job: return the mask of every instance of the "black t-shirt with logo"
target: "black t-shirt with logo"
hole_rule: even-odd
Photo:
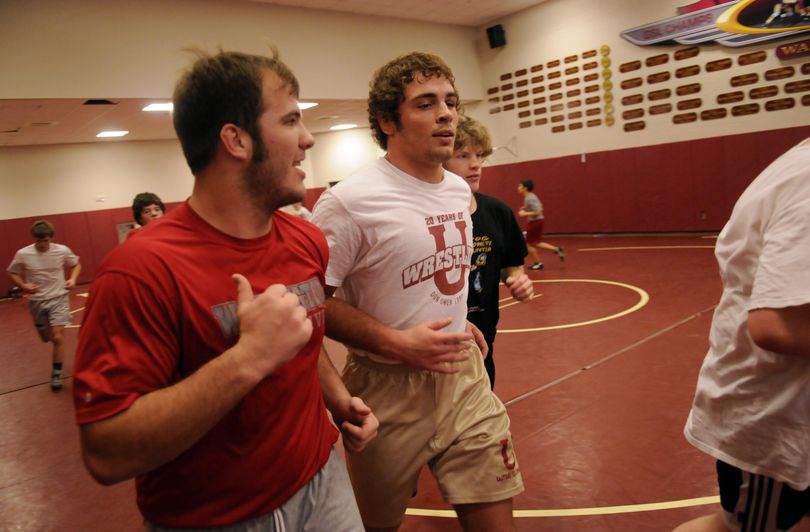
[[[473,224],[473,251],[469,278],[468,307],[467,319],[481,330],[489,344],[493,343],[499,316],[499,295],[500,269],[522,265],[527,254],[526,243],[519,225],[512,210],[502,200],[475,192],[477,209],[471,216]]]

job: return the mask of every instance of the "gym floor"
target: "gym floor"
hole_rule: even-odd
[[[721,286],[713,253],[714,235],[599,236],[550,238],[551,243],[566,247],[566,262],[545,251],[545,269],[528,273],[535,283],[535,297],[528,305],[513,302],[504,288],[499,332],[495,345],[497,374],[495,391],[508,406],[516,452],[527,490],[513,500],[518,531],[666,531],[679,523],[719,509],[713,460],[690,446],[681,435],[707,342],[712,313],[720,295]],[[71,398],[74,349],[88,285],[75,288],[70,297],[76,325],[66,330],[65,388],[56,394],[49,389],[50,354],[33,329],[25,300],[0,300],[0,366],[0,530],[142,531],[142,522],[134,502],[133,481],[106,488],[96,484],[82,468]],[[401,531],[460,531],[450,506],[443,502],[433,479],[424,471]],[[345,348],[328,340],[327,348],[339,368],[345,360]]]

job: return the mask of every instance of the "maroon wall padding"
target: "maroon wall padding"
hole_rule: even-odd
[[[810,126],[799,127],[586,154],[585,162],[577,155],[488,167],[484,171],[480,191],[503,199],[517,212],[523,203],[516,186],[523,179],[532,179],[546,211],[545,231],[551,233],[598,233],[696,231],[717,231],[725,224],[738,197],[753,179],[777,157],[810,135]]]
[[[34,242],[29,230],[34,222],[41,219],[49,220],[55,228],[54,242],[65,244],[79,256],[82,270],[78,280],[79,284],[90,282],[104,258],[119,242],[115,225],[132,221],[132,209],[127,207],[95,211],[42,215],[0,221],[0,259],[3,263],[3,271],[8,267],[17,250]],[[0,280],[0,297],[4,296],[14,286],[6,275],[1,275]],[[167,212],[180,203],[166,203]]]
[[[520,180],[531,177],[535,182],[536,190],[544,205],[546,218],[545,231],[552,233],[596,233],[694,231],[716,231],[725,224],[738,197],[751,181],[771,162],[788,149],[810,135],[810,126],[792,128],[601,152],[587,153],[585,162],[577,155],[487,167],[481,185],[481,192],[501,198],[517,212],[523,201],[516,188]],[[83,268],[79,281],[83,283],[91,280],[106,254],[117,245],[116,224],[132,220],[129,207],[98,211],[36,216],[0,221],[0,260],[5,268],[11,261],[16,250],[31,243],[30,225],[38,219],[46,218],[56,225],[56,241],[70,246],[80,257]],[[311,210],[324,188],[308,189],[304,205]],[[0,297],[13,286],[4,274],[0,279]]]
[[[304,207],[311,211],[323,191],[326,190],[326,187],[315,187],[317,188],[308,189],[307,194],[303,202]]]

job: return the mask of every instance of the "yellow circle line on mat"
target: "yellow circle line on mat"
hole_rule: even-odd
[[[504,305],[499,306],[499,310],[518,304],[523,303],[522,301],[514,300],[514,299],[510,297],[506,299],[513,299],[510,303],[502,304]],[[544,294],[533,294],[530,299],[529,301],[533,300],[542,296]]]
[[[715,246],[701,245],[680,245],[678,246],[635,246],[613,247],[583,248],[578,248],[577,251],[604,251],[627,250],[647,250],[670,249],[714,249]]]
[[[611,315],[581,322],[541,327],[517,329],[498,329],[497,333],[515,333],[532,332],[552,330],[579,327],[598,323],[618,318],[636,311],[646,305],[650,299],[648,293],[644,290],[635,286],[623,283],[611,281],[586,279],[557,279],[555,280],[534,280],[533,283],[555,283],[559,282],[582,283],[593,283],[617,286],[631,290],[635,292],[639,295],[639,300],[636,304],[629,308]]]
[[[715,504],[719,503],[719,496],[710,496],[689,499],[630,505],[601,507],[585,508],[534,510],[514,510],[513,515],[520,518],[535,517],[559,517],[593,515],[603,515],[651,511],[681,508]],[[405,515],[456,518],[455,510],[439,510],[408,508]]]

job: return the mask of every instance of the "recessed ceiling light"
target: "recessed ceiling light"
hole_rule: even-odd
[[[340,124],[330,127],[330,130],[336,130],[334,131],[341,130],[345,130],[354,128],[358,127],[357,124]]]
[[[165,103],[153,103],[148,105],[142,109],[142,111],[151,112],[171,112],[173,109],[173,102],[167,102]]]
[[[316,102],[298,102],[298,109],[303,110],[315,107],[315,106],[320,105]]]
[[[128,131],[117,130],[119,131],[110,130],[112,131],[100,131],[95,137],[100,138],[121,137],[126,135],[130,132]]]

